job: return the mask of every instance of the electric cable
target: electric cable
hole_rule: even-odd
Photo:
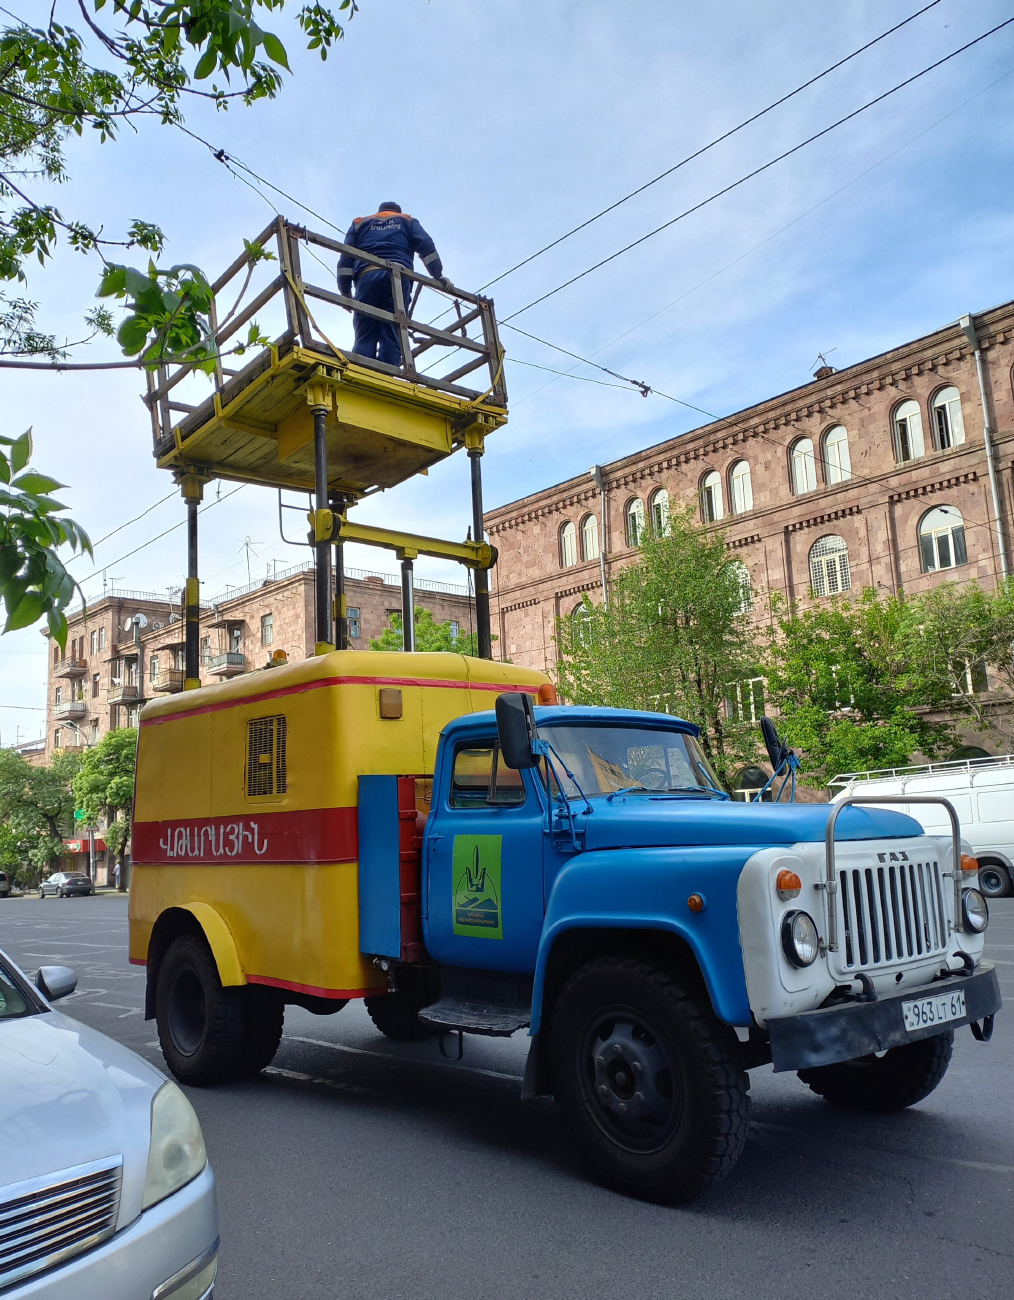
[[[505,324],[640,245],[688,216],[693,214],[843,125],[993,35],[1014,23],[1014,15],[892,87],[831,124],[727,185],[655,228],[506,316],[499,322]]]
[[[178,495],[175,489],[148,507],[140,514],[129,520],[124,522],[96,541],[92,543],[92,550],[105,542],[114,535],[133,524],[147,517],[150,512],[162,504]],[[84,557],[85,552],[79,552],[71,557],[68,563],[72,563]]]

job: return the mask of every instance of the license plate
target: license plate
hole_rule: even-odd
[[[903,1003],[902,1008],[904,1024],[907,1031],[913,1031],[965,1017],[965,991],[960,989],[944,994]]]

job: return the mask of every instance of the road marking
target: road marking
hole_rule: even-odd
[[[282,1069],[277,1067],[269,1066],[264,1069],[262,1073],[303,1082],[308,1082],[349,1093],[360,1094],[365,1094],[369,1092],[367,1088],[309,1075],[301,1072]]]
[[[947,1157],[915,1153],[880,1147],[874,1147],[860,1143],[850,1143],[851,1146],[875,1152],[901,1156],[907,1158],[949,1164],[980,1171],[992,1172],[1002,1174],[1014,1174],[1014,1166],[1000,1165]],[[780,1133],[800,1133],[798,1128],[767,1123],[751,1119],[750,1126],[762,1130],[767,1130]]]
[[[351,1054],[364,1055],[388,1062],[414,1065],[418,1064],[441,1069],[454,1069],[460,1072],[467,1072],[517,1083],[522,1083],[522,1075],[495,1071],[476,1067],[460,1066],[453,1062],[434,1061],[421,1058],[406,1058],[334,1043],[330,1041],[295,1035],[283,1035],[284,1040],[300,1042]]]

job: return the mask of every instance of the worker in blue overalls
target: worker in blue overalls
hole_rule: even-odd
[[[345,244],[410,268],[417,253],[421,257],[426,273],[448,289],[452,287],[450,281],[443,278],[442,262],[431,238],[416,219],[403,212],[396,202],[384,202],[376,214],[355,219],[345,238]],[[358,301],[392,312],[394,308],[391,275],[387,270],[374,267],[348,253],[342,253],[337,271],[339,291],[346,296],[352,296],[353,285]],[[355,336],[353,353],[396,366],[401,366],[402,358],[398,332],[394,324],[363,313],[354,313]],[[406,309],[411,301],[412,280],[402,277],[402,292]]]

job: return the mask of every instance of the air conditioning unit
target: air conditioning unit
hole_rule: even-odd
[[[153,629],[160,629],[165,626],[164,621],[153,621],[151,625]]]

